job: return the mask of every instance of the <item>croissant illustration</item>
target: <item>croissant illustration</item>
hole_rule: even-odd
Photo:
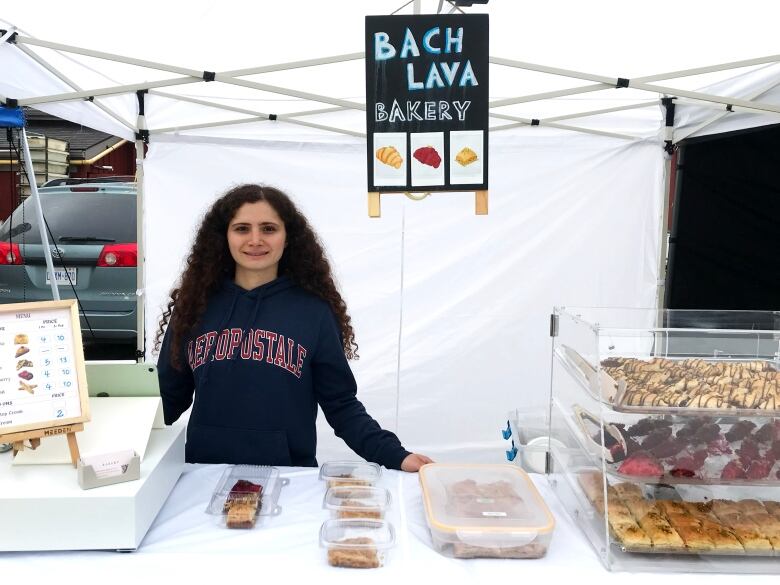
[[[392,146],[380,147],[376,152],[376,158],[381,162],[396,169],[400,168],[403,162],[403,159],[395,147]]]
[[[420,163],[437,168],[440,166],[441,161],[441,157],[435,148],[431,146],[417,148],[413,154],[414,158],[418,160]]]
[[[463,147],[458,153],[455,158],[456,162],[457,162],[462,166],[466,166],[478,160],[478,157],[476,152],[468,147]]]

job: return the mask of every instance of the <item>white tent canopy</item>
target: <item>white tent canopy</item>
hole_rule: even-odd
[[[18,37],[0,45],[0,96],[133,141],[139,129],[149,129],[149,154],[143,164],[145,268],[146,333],[148,341],[204,207],[232,184],[245,181],[272,183],[293,195],[325,241],[355,323],[362,359],[354,364],[362,400],[384,426],[397,430],[408,447],[443,457],[456,453],[496,459],[503,455],[498,429],[510,408],[545,404],[549,373],[547,322],[553,305],[655,306],[661,269],[665,173],[664,141],[780,122],[780,61],[773,28],[779,9],[762,2],[742,2],[738,11],[725,2],[682,3],[626,15],[626,2],[550,2],[533,6],[505,0],[465,10],[491,13],[490,216],[475,217],[467,194],[439,195],[417,203],[401,197],[386,198],[379,221],[366,216],[363,26],[366,2],[312,3],[286,5],[190,2],[184,14],[164,3],[140,1],[120,17],[72,11],[54,2],[4,6],[0,24]],[[344,447],[323,431],[321,458],[336,455]],[[400,7],[400,0],[371,2],[370,14],[387,14]],[[662,97],[675,97],[675,124],[667,131]],[[422,12],[450,11],[448,3],[421,2]],[[146,89],[145,116],[138,118],[138,89]],[[205,71],[214,72],[215,82],[203,81]]]

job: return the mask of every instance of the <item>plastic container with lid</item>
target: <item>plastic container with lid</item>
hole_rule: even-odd
[[[330,510],[332,518],[348,519],[352,518],[383,519],[390,505],[391,499],[389,491],[383,488],[363,486],[341,486],[328,489],[323,500],[323,507]]]
[[[246,465],[231,465],[225,469],[214,491],[206,512],[218,517],[220,523],[229,528],[254,528],[258,516],[273,516],[281,513],[281,508],[277,503],[281,488],[289,483],[288,479],[279,477],[279,472],[275,467]]]
[[[442,554],[459,558],[538,558],[546,554],[554,528],[554,519],[546,504],[526,473],[517,467],[509,465],[476,465],[428,464],[421,468],[419,474],[427,522],[430,529],[434,546]]]
[[[328,564],[335,567],[358,568],[378,568],[385,564],[388,552],[395,545],[395,534],[392,525],[385,520],[343,519],[331,519],[324,522],[320,531],[320,544],[327,552],[327,560]]]
[[[326,462],[321,466],[319,478],[326,481],[327,488],[343,486],[375,486],[381,475],[381,467],[375,463],[371,463],[362,461],[333,461]]]

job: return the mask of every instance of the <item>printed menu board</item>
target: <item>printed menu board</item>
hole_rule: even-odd
[[[88,395],[78,314],[75,300],[0,305],[0,435],[67,425],[89,420]]]
[[[423,15],[367,16],[365,22],[366,72],[367,174],[369,192],[401,192],[410,190],[453,191],[488,190],[488,107],[489,67],[488,60],[489,19],[487,14]]]

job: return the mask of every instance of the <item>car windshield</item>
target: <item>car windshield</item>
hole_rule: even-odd
[[[136,197],[131,194],[105,194],[89,192],[85,193],[64,193],[41,194],[41,202],[44,215],[55,242],[70,242],[99,243],[112,242],[131,243],[136,241]],[[11,241],[21,244],[41,244],[41,237],[33,202],[28,199],[14,211],[12,215],[0,226],[0,241]]]

